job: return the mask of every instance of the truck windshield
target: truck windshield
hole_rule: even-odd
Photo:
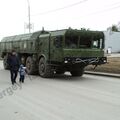
[[[90,48],[92,44],[91,38],[86,37],[74,36],[66,36],[65,41],[65,47],[68,48]]]
[[[93,43],[92,47],[94,48],[98,48],[102,49],[103,47],[103,39],[97,39],[99,40],[94,40]]]
[[[66,36],[65,39],[65,47],[68,48],[78,48],[78,44],[79,38],[78,36]]]
[[[103,40],[101,39],[95,39],[94,37],[90,36],[66,36],[65,39],[65,47],[68,48],[102,48]]]

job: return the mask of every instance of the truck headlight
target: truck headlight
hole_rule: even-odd
[[[65,59],[64,63],[68,63],[67,59],[66,61]]]

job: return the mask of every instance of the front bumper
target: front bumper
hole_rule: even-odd
[[[65,57],[64,59],[64,63],[67,64],[71,63],[72,64],[79,64],[87,66],[88,65],[99,65],[107,63],[107,58],[105,57],[88,57],[90,58],[82,57]]]

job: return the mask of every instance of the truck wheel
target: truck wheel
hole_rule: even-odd
[[[23,55],[21,58],[21,63],[25,65],[26,65],[26,59]]]
[[[7,57],[8,59],[7,54],[5,57],[4,55],[3,64],[5,70],[9,69],[9,66],[7,62]]]
[[[84,68],[79,69],[81,70],[77,70],[71,71],[72,76],[82,76],[84,73]]]
[[[39,73],[41,77],[48,78],[53,77],[54,72],[51,70],[50,66],[48,66],[44,57],[42,57],[39,62]]]
[[[26,66],[28,75],[29,74],[34,74],[35,72],[35,68],[36,70],[35,64],[32,58],[33,57],[28,57],[26,61]]]

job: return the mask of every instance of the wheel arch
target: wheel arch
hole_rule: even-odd
[[[45,55],[43,54],[42,53],[39,57],[39,61],[42,57],[46,59],[45,60],[47,59]]]

